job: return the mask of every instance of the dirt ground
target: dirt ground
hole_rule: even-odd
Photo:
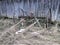
[[[17,35],[16,32],[19,31],[18,26],[14,27],[13,29],[10,29],[11,26],[13,26],[14,24],[13,21],[9,22],[9,24],[11,24],[10,26],[7,24],[7,26],[5,26],[5,28],[3,27],[2,30],[0,29],[0,45],[60,45],[60,31],[59,31],[60,29],[57,28],[56,26],[53,26],[54,27],[48,28],[47,30],[46,28],[40,29],[40,27],[34,26],[27,30],[26,32],[23,33],[18,33]],[[4,24],[5,24],[5,21],[4,21]],[[0,23],[1,23],[2,21]],[[8,21],[7,22],[8,22]],[[17,22],[16,22],[17,23]],[[3,26],[4,26],[4,25]],[[9,26],[9,27],[8,26]],[[4,29],[3,29],[4,28]],[[9,30],[9,31],[8,31]]]

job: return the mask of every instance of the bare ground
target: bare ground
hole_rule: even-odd
[[[0,35],[0,45],[60,45],[60,32],[58,31],[58,28],[55,27],[54,26],[51,28],[50,29],[46,29],[46,28],[41,30],[41,31],[39,27],[36,27],[34,26],[29,29],[26,32],[23,33],[15,34],[16,31],[20,30],[18,29],[18,26],[11,29],[10,29],[11,26],[16,24],[13,24],[13,21],[11,21],[11,23],[9,22],[11,24],[12,23],[12,25],[10,26],[7,24],[7,26],[5,26],[6,28],[3,29],[3,31],[2,30]],[[8,31],[8,30],[10,30]],[[2,34],[4,34],[2,35]],[[4,21],[5,22],[5,21]],[[7,22],[8,22],[8,21]],[[4,23],[5,24],[5,23]],[[9,26],[9,27],[8,26]],[[6,32],[6,33],[5,33]]]

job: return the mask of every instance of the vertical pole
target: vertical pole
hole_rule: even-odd
[[[3,0],[1,2],[1,16],[3,11],[2,4],[3,6]]]
[[[29,15],[29,0],[28,1],[28,17]]]
[[[29,0],[29,4],[30,10],[31,12],[31,0]]]
[[[38,16],[38,9],[39,11],[38,6],[38,0],[37,1],[37,18]]]
[[[29,16],[31,16],[31,8],[32,0],[29,0],[29,14],[30,12]]]
[[[19,8],[20,4],[19,6],[20,1],[18,0],[19,1],[18,4],[18,19],[20,15],[20,6]]]
[[[44,10],[45,8],[45,0],[44,1]]]
[[[51,5],[52,0],[50,0],[50,6],[49,10],[50,14],[50,22],[51,24],[52,15],[51,11],[51,7],[52,3]]]
[[[31,16],[30,17],[32,18],[34,14],[33,9],[33,0],[31,2],[31,9],[32,13],[31,11]]]
[[[7,0],[6,1],[5,3],[6,7],[6,18],[7,16]]]
[[[48,14],[46,17],[46,29],[48,26]],[[49,8],[49,2],[50,4],[49,0],[48,1],[48,10]],[[49,12],[48,11],[48,13],[49,13]]]
[[[0,18],[1,16],[1,10],[0,11]],[[0,7],[1,5],[1,0],[0,2]],[[0,8],[1,9],[1,6]]]
[[[26,1],[22,0],[23,5],[23,9],[21,10],[24,10],[25,2]],[[24,11],[22,11],[23,13],[23,18],[24,16]]]
[[[37,8],[36,4],[37,0],[36,0],[35,5],[35,17],[36,15],[36,6]]]
[[[36,14],[36,3],[35,5],[35,16]]]
[[[52,16],[51,11],[51,7],[49,10],[50,14],[50,18],[49,22],[51,23]]]
[[[29,0],[27,0],[28,4],[28,9],[29,7]]]
[[[15,22],[15,7],[14,0],[13,1],[14,10],[13,19],[14,24]]]
[[[48,17],[46,17],[46,29],[48,26]]]
[[[1,2],[1,14],[2,16],[3,7],[2,9],[3,0]]]

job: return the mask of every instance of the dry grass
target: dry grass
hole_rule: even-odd
[[[12,25],[15,25],[15,24],[13,24],[10,26],[7,24],[8,26],[7,27],[9,31],[6,30],[6,28],[4,28],[4,30],[1,32],[3,34],[2,36],[0,35],[0,45],[60,45],[60,32],[58,32],[58,28],[56,28],[56,26],[53,27],[48,29],[44,28],[42,30],[40,30],[40,27],[33,26],[24,32],[24,33],[15,34],[16,31],[20,30],[18,29],[19,24],[11,29],[10,28]],[[5,20],[3,24],[5,24]],[[6,33],[3,32],[6,31]],[[28,26],[24,27],[25,28]],[[13,21],[11,23],[13,23]],[[8,23],[8,20],[7,20]],[[10,22],[9,22],[10,23]],[[4,26],[4,25],[3,25]],[[9,26],[9,27],[8,26]],[[9,30],[10,29],[10,30]]]

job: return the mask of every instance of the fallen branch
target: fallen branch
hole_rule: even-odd
[[[0,38],[5,34],[7,33],[5,32],[9,32],[11,30],[23,21],[24,20],[20,20],[17,24],[14,25],[10,28],[5,30],[8,30],[3,33],[2,34],[0,37]]]
[[[16,32],[16,34],[20,33],[24,33],[25,32],[29,30],[27,29],[30,29],[33,25],[34,27],[34,24],[38,23],[36,22],[33,23],[24,29],[22,29]]]

